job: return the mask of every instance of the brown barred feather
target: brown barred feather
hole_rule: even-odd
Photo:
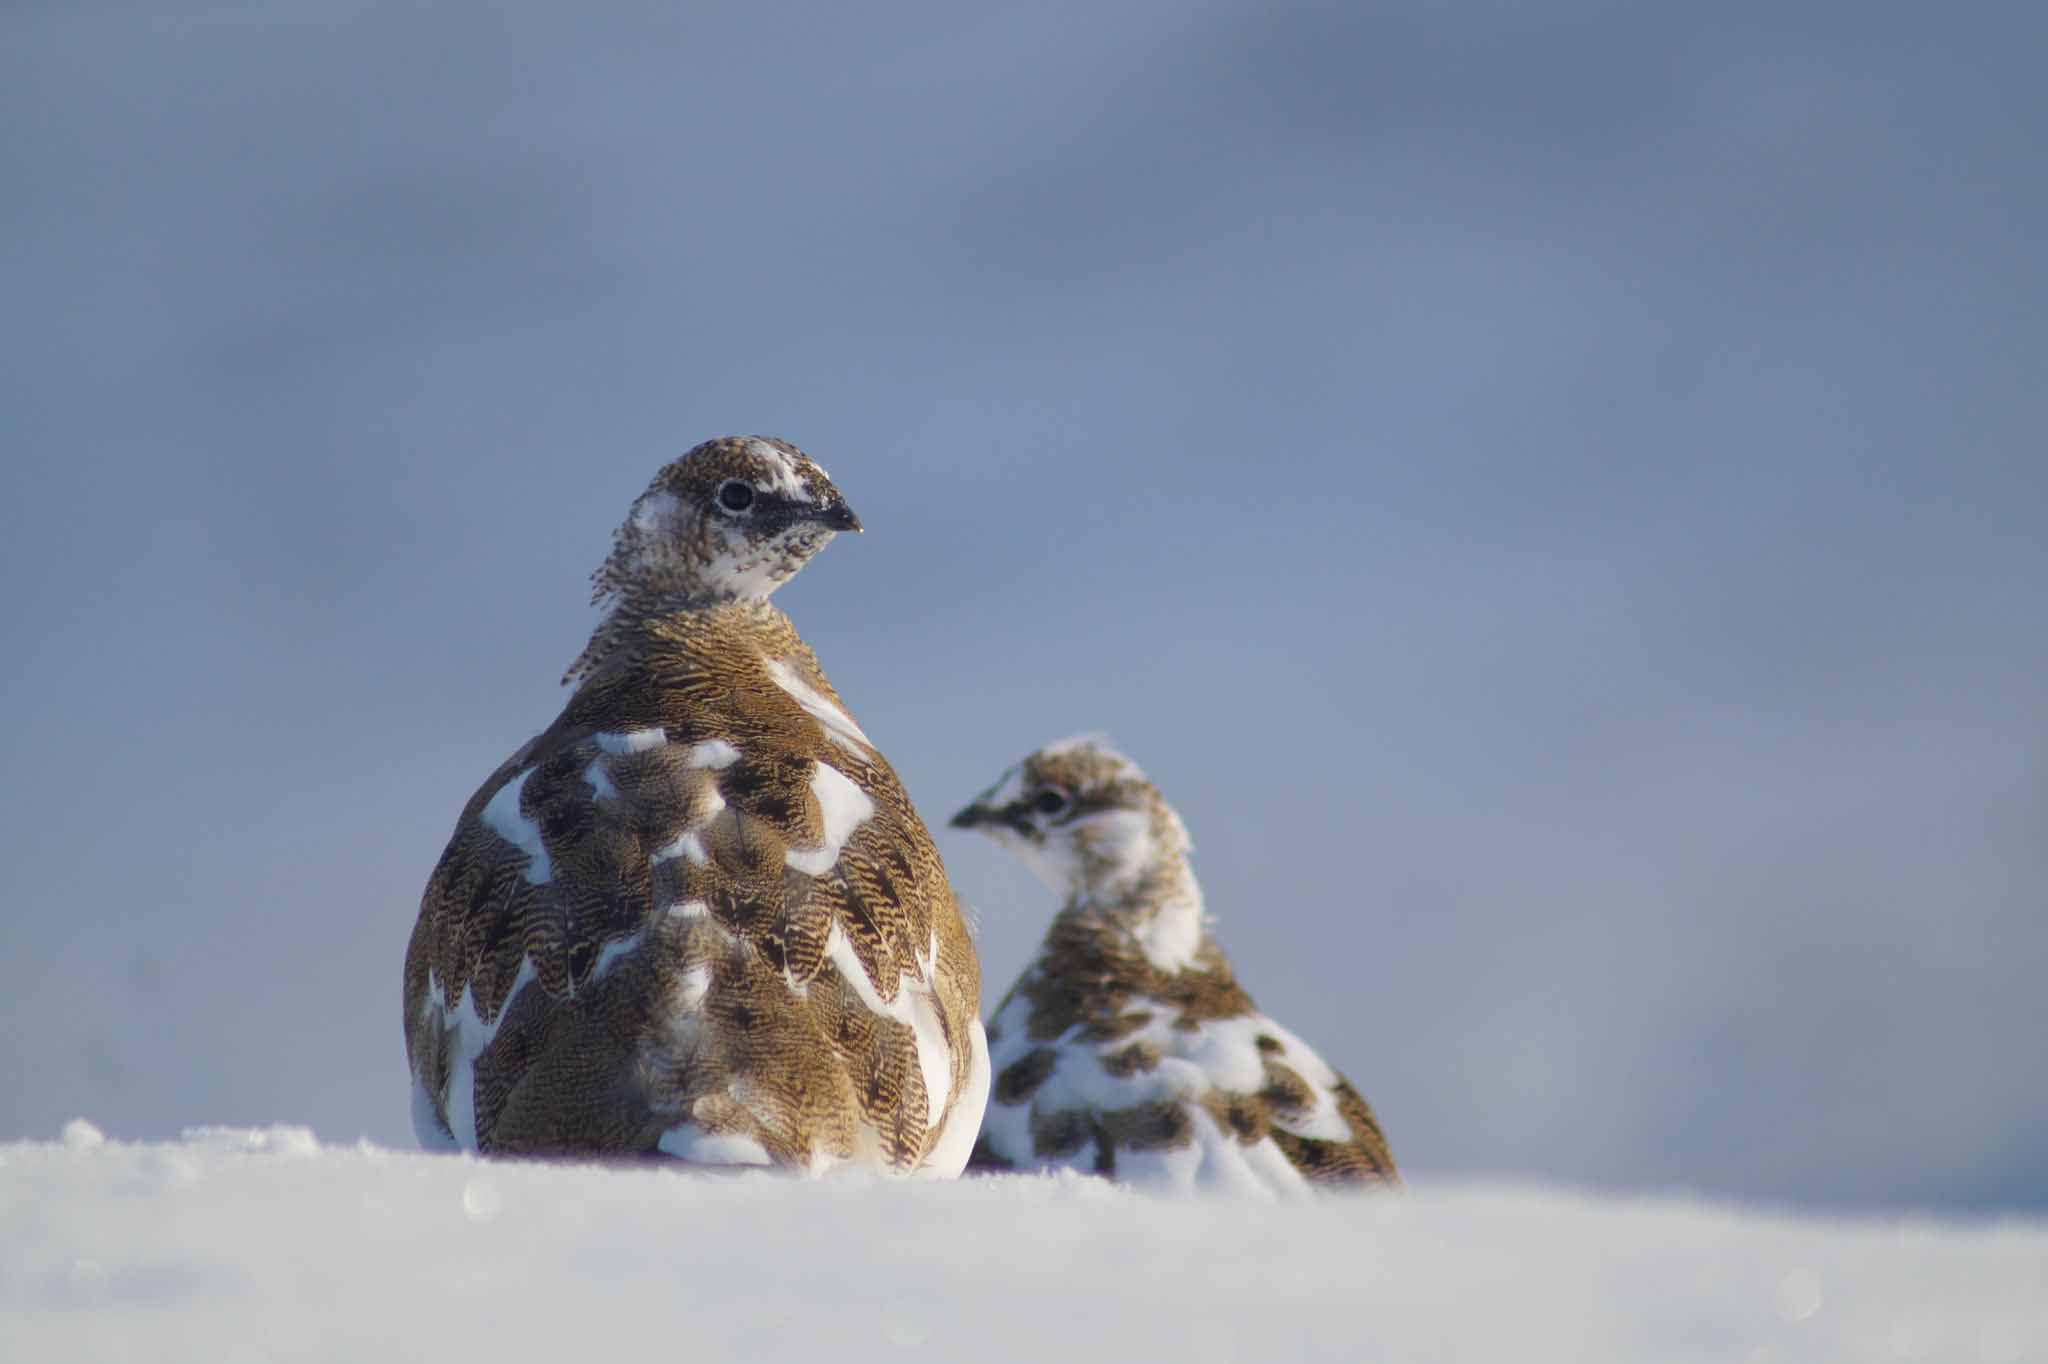
[[[405,1037],[426,1113],[421,1137],[497,1153],[616,1156],[757,1147],[777,1164],[806,1168],[853,1160],[902,1171],[964,1158],[986,1082],[985,1053],[977,1054],[979,966],[936,847],[886,759],[855,737],[839,697],[788,619],[760,596],[705,596],[709,499],[732,477],[844,512],[836,491],[794,447],[727,440],[701,447],[665,470],[636,507],[597,583],[612,608],[572,672],[583,680],[555,722],[512,757],[471,798],[426,888],[405,965]],[[742,576],[783,550],[722,534]],[[939,1112],[927,1113],[927,1069],[945,1080]],[[650,525],[684,546],[649,549]],[[698,520],[672,525],[690,497]],[[817,544],[795,550],[793,573]]]
[[[956,826],[983,830],[1019,853],[1067,896],[1036,955],[1000,1005],[988,1029],[994,1077],[988,1114],[969,1167],[989,1171],[1065,1166],[1128,1178],[1137,1154],[1185,1155],[1176,1177],[1274,1187],[1397,1184],[1397,1169],[1378,1121],[1356,1090],[1303,1044],[1258,1011],[1207,928],[1182,822],[1134,763],[1093,740],[1069,740],[1034,754],[953,819]]]

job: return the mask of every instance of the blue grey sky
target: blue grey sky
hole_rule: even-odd
[[[1870,1209],[2048,1209],[2048,267],[2047,10],[2016,5],[1633,4],[445,5],[65,1],[0,12],[0,566],[5,730],[0,732],[0,1137],[50,1134],[75,1114],[132,1137],[203,1123],[308,1122],[325,1138],[409,1144],[398,976],[420,889],[471,790],[564,699],[555,682],[588,634],[587,575],[655,468],[710,434],[782,434],[826,464],[864,520],[778,596],[934,826],[1031,747],[1076,730],[1107,730],[1185,814],[1219,935],[1255,996],[1361,1086],[1414,1178],[1485,1174]],[[980,928],[991,1009],[1056,906],[994,846],[942,829],[939,844]]]

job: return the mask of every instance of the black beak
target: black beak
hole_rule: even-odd
[[[1039,836],[1024,806],[1018,805],[995,807],[976,801],[955,814],[949,822],[949,826],[954,828],[987,830],[996,827],[1007,829],[1027,839],[1035,840]]]
[[[844,500],[834,500],[818,512],[817,519],[833,531],[850,531],[858,533],[864,530],[861,521]]]

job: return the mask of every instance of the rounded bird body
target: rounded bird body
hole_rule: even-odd
[[[1397,1181],[1394,1162],[1378,1123],[1358,1092],[1307,1044],[1256,1008],[1208,930],[1202,895],[1188,862],[1189,840],[1180,818],[1135,764],[1094,739],[1075,739],[1033,753],[952,819],[954,826],[982,830],[1019,855],[1064,901],[1034,959],[1000,1005],[988,1028],[994,1078],[988,1112],[970,1164],[988,1170],[1075,1168],[1133,1183],[1280,1193]]]
[[[838,531],[860,525],[821,469],[785,443],[733,437],[701,446],[665,469],[635,504],[595,582],[606,613],[569,675],[581,682],[559,718],[506,762],[473,796],[427,886],[405,964],[405,1034],[414,1076],[414,1122],[422,1144],[497,1153],[671,1157],[704,1164],[763,1164],[817,1171],[844,1162],[893,1171],[953,1175],[966,1163],[989,1082],[975,955],[937,850],[892,769],[854,720],[789,620],[765,599]]]

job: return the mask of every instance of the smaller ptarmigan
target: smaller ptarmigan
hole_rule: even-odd
[[[989,1073],[974,950],[937,850],[891,767],[848,713],[810,650],[767,597],[835,535],[861,525],[821,468],[786,441],[735,436],[704,443],[664,468],[634,504],[594,582],[605,614],[566,680],[579,684],[560,717],[498,769],[471,798],[425,890],[404,966],[404,1033],[413,1075],[413,1123],[422,1145],[511,1154],[668,1157],[706,1165],[775,1165],[813,1171],[844,1163],[898,1173],[959,1174],[983,1113]]]
[[[1031,755],[951,820],[953,827],[982,830],[1013,851],[1065,900],[1036,956],[1009,992],[987,1030],[996,1080],[970,1167],[977,1170],[1078,1169],[1141,1185],[1291,1192],[1322,1186],[1397,1183],[1394,1161],[1373,1113],[1352,1086],[1303,1042],[1257,1009],[1207,930],[1202,897],[1188,861],[1190,842],[1181,820],[1135,763],[1091,738],[1058,742]]]

